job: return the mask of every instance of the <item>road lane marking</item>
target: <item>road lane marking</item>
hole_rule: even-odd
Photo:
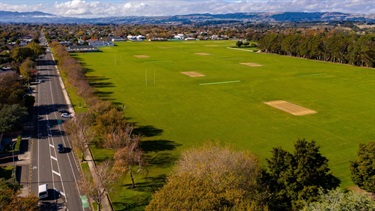
[[[52,173],[56,174],[57,176],[61,177],[61,174],[53,170],[52,169]]]
[[[57,158],[52,156],[50,156],[53,160],[57,161]]]
[[[48,145],[53,148],[54,148],[54,145],[50,144]]]

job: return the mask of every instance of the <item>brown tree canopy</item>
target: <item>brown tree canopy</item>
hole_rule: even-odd
[[[228,147],[222,147],[217,144],[207,144],[200,148],[194,148],[187,151],[182,154],[180,159],[177,163],[176,168],[172,175],[168,177],[168,181],[163,188],[154,194],[152,200],[145,210],[207,210],[234,209],[257,210],[266,210],[266,207],[262,207],[260,202],[256,193],[259,188],[257,184],[257,179],[259,175],[259,163],[257,158],[249,152],[238,152]]]

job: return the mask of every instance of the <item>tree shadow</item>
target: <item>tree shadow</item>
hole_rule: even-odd
[[[152,193],[156,191],[161,188],[165,184],[166,180],[166,174],[162,174],[157,176],[151,177],[147,177],[143,178],[146,180],[143,182],[135,183],[135,186],[137,186],[133,189],[131,184],[126,184],[122,186],[127,187],[127,189],[131,189],[137,191],[144,192],[148,192]]]
[[[144,137],[150,137],[157,136],[161,134],[162,134],[163,130],[155,127],[151,125],[146,125],[148,126],[140,126],[136,127],[133,131],[133,134],[138,134]]]
[[[146,159],[147,164],[151,165],[152,166],[156,166],[160,168],[167,168],[173,166],[175,162],[176,161],[178,160],[178,156],[167,152],[159,152],[161,153],[157,153],[157,155],[152,157],[151,156],[147,156]]]
[[[113,204],[117,211],[118,210],[144,210],[144,207],[148,205],[151,199],[151,194],[160,189],[164,185],[166,180],[166,174],[162,174],[157,176],[151,177],[145,177],[145,181],[144,182],[136,183],[136,188],[132,189],[131,184],[127,184],[123,186],[127,188],[135,191],[148,193],[149,194],[145,194],[135,195],[131,197],[125,197],[122,201],[124,202],[114,202]]]
[[[166,151],[166,150],[170,151],[175,149],[180,146],[182,145],[180,144],[178,144],[173,141],[167,140],[148,140],[146,141],[141,141],[139,145],[143,152],[147,153],[149,152],[153,152]]]

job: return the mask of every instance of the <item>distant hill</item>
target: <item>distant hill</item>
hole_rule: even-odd
[[[56,17],[55,15],[42,12],[38,11],[30,12],[16,12],[4,11],[0,11],[0,22],[11,23],[42,23],[50,18],[54,18]]]
[[[106,24],[110,23],[121,24],[199,24],[215,24],[241,22],[326,22],[349,21],[360,22],[375,23],[375,15],[363,15],[332,12],[314,12],[310,13],[302,12],[267,13],[241,13],[219,14],[196,14],[167,16],[131,16],[117,17],[95,18],[79,18],[63,17],[37,11],[33,12],[18,12],[0,11],[0,22],[7,23],[87,23]]]

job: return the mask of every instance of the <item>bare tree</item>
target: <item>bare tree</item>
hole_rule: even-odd
[[[98,206],[98,210],[100,211],[102,201],[108,192],[109,192],[112,185],[117,178],[117,175],[112,171],[111,170],[111,162],[107,160],[103,162],[96,166],[96,172],[92,172],[92,175],[88,174],[87,173],[84,179],[83,179],[79,182],[79,186],[82,192],[86,193],[85,194],[96,202]]]
[[[127,138],[125,139],[126,143],[125,146],[117,150],[114,156],[115,161],[114,168],[117,172],[123,173],[128,172],[132,182],[132,188],[135,188],[134,175],[134,173],[137,173],[144,169],[145,165],[145,161],[143,153],[139,147],[140,136],[138,135],[134,135],[131,139]],[[137,170],[134,169],[138,166]]]
[[[114,131],[106,135],[105,140],[104,146],[108,148],[115,149],[123,148],[124,147],[128,145],[132,142],[133,135],[132,134],[134,128],[132,124],[126,124],[125,129],[121,127],[116,127],[118,128]]]
[[[90,117],[88,114],[84,113],[80,113],[75,116],[75,118],[70,121],[68,121],[65,127],[66,129],[72,144],[74,148],[77,148],[82,154],[82,158],[81,162],[85,160],[85,152],[88,148],[89,145],[92,141],[94,137],[94,132],[91,130],[90,125]]]

